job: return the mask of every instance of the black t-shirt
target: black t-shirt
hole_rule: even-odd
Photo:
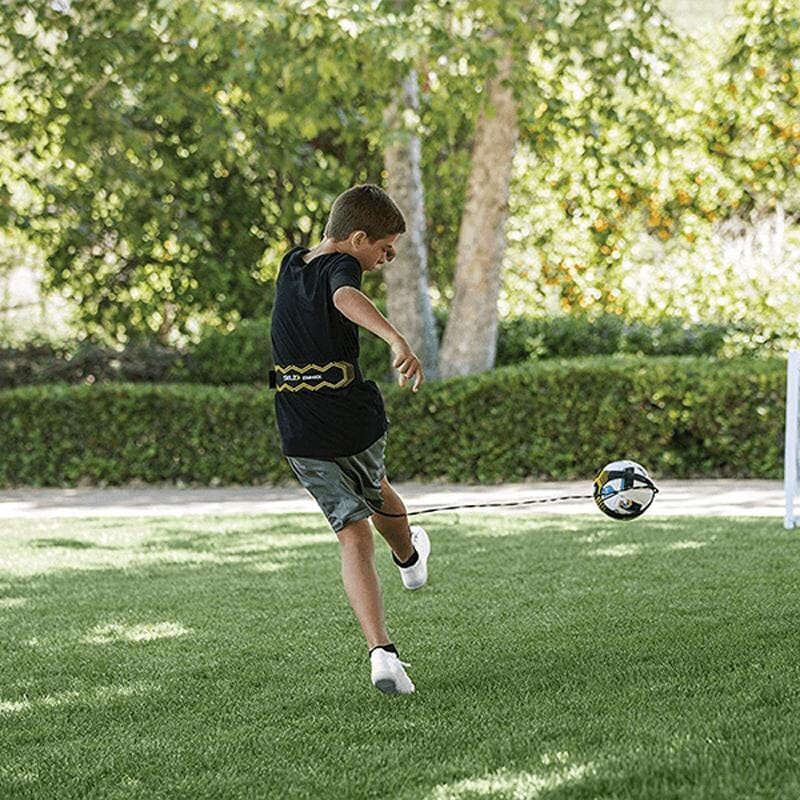
[[[275,410],[283,455],[324,459],[353,455],[370,447],[386,430],[389,425],[380,391],[374,381],[363,381],[359,364],[359,327],[339,312],[333,302],[333,293],[342,286],[361,287],[361,266],[353,256],[339,253],[323,254],[306,263],[302,259],[308,248],[293,248],[281,261],[271,322],[272,351],[274,363],[281,366],[314,364],[322,365],[335,361],[346,361],[355,365],[355,380],[347,386],[336,389],[326,387],[308,391],[276,391]]]

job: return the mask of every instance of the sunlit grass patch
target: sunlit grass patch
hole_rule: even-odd
[[[592,771],[592,765],[575,765],[570,767],[562,768],[540,774],[532,772],[513,772],[504,769],[478,777],[465,779],[436,787],[426,796],[424,800],[469,800],[480,798],[492,798],[498,800],[532,800],[561,787],[578,781]]]
[[[178,521],[171,517],[144,520],[132,519],[123,524],[103,518],[72,519],[61,522],[49,520],[15,522],[10,528],[0,549],[0,574],[19,577],[32,576],[59,570],[136,569],[164,563],[233,565],[252,562],[255,568],[264,571],[284,568],[287,561],[303,557],[303,550],[312,544],[336,542],[331,530],[321,531],[306,519],[296,525],[294,514],[286,517],[238,517],[233,522],[226,518],[193,517]],[[70,535],[54,536],[53,531],[65,531]]]
[[[707,546],[710,542],[684,541],[677,541],[679,542],[674,542],[668,545],[668,548],[674,550],[685,550],[698,549]]]
[[[593,544],[604,540],[615,535],[615,530],[606,530],[604,531],[594,532],[578,538],[579,543]]]
[[[267,573],[280,571],[284,569],[288,566],[288,563],[266,562],[259,563],[252,563],[252,569],[256,572]]]
[[[96,626],[81,640],[91,644],[106,644],[119,641],[137,642],[150,641],[187,635],[190,631],[178,623],[170,622],[130,625],[111,623]]]
[[[631,556],[639,554],[643,549],[641,544],[633,543],[624,543],[604,548],[599,548],[588,551],[588,555],[595,556],[620,557]]]
[[[14,608],[18,608],[29,602],[29,598],[25,597],[0,597],[0,610]]]

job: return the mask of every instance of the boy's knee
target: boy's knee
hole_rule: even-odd
[[[387,499],[392,500],[399,497],[390,484],[387,478],[383,477],[380,482],[381,491],[381,495],[385,503]]]
[[[336,534],[340,544],[345,547],[370,547],[373,543],[373,535],[369,520],[363,519],[345,524]]]

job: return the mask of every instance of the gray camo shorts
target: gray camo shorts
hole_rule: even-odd
[[[386,438],[386,432],[366,450],[354,455],[327,460],[298,457],[286,457],[289,464],[301,484],[314,498],[336,534],[348,523],[368,518],[374,513],[366,501],[379,509],[383,503],[380,482],[386,475],[384,461]]]

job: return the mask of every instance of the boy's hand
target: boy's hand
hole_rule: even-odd
[[[396,356],[393,362],[393,366],[399,370],[400,374],[399,381],[399,385],[403,386],[406,380],[414,379],[413,391],[416,393],[424,381],[424,375],[422,365],[419,359],[412,350],[405,339],[395,341],[391,346],[392,351]]]

